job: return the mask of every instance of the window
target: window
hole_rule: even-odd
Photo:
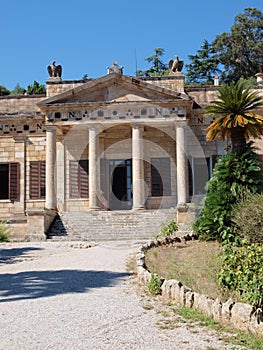
[[[152,158],[151,161],[151,195],[154,196],[170,196],[171,194],[171,177],[170,162],[170,158]]]
[[[8,199],[14,201],[19,201],[19,187],[20,189],[19,183],[20,167],[19,169],[20,164],[18,163],[7,163],[5,164],[0,164],[0,199]]]
[[[46,188],[45,184],[46,172],[45,161],[31,161],[30,164],[30,199],[44,199],[45,197]]]
[[[192,167],[193,171],[193,191],[194,195],[200,195],[205,194],[205,186],[208,180],[210,179],[211,175],[211,160],[208,156],[208,158],[194,158],[192,159],[193,163]]]
[[[88,173],[88,160],[80,160],[78,161],[70,161],[70,198],[88,198],[89,194]]]

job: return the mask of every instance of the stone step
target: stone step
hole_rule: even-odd
[[[59,240],[84,240],[95,241],[116,240],[149,239],[160,233],[161,225],[175,218],[175,209],[160,209],[158,210],[124,211],[105,211],[69,212],[60,212],[52,224],[48,233],[48,239]]]

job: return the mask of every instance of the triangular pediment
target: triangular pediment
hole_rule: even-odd
[[[180,100],[178,101],[190,100],[189,96],[177,92],[136,78],[113,73],[115,74],[110,74],[97,79],[92,79],[75,88],[66,91],[44,100],[39,103],[39,107],[44,109],[50,106],[60,105],[60,106],[93,104],[105,104],[131,102],[158,102],[173,101]]]

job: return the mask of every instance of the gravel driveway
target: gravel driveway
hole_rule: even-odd
[[[76,349],[145,350],[176,349],[180,350],[217,349],[238,349],[219,340],[220,335],[208,330],[186,322],[182,323],[176,315],[172,318],[158,306],[158,302],[138,292],[138,288],[134,277],[126,272],[126,259],[139,248],[138,242],[122,242],[106,243],[88,248],[81,248],[78,244],[74,247],[69,243],[40,242],[42,243],[9,243],[0,245],[0,350],[7,350],[53,349],[58,350]]]

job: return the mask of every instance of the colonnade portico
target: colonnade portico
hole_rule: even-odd
[[[131,124],[131,134],[132,178],[133,210],[143,209],[147,198],[145,198],[144,160],[143,123]],[[103,124],[95,123],[93,124],[86,124],[89,130],[87,143],[88,141],[89,175],[89,210],[99,210],[98,198],[100,193],[100,172],[99,149],[99,140],[100,128]],[[187,172],[185,131],[186,121],[179,121],[172,125],[175,127],[176,151],[176,162],[177,194],[177,204],[181,205],[187,202],[188,197],[187,190]],[[46,201],[45,205],[46,209],[57,209],[56,176],[56,125],[47,125],[46,138]]]

